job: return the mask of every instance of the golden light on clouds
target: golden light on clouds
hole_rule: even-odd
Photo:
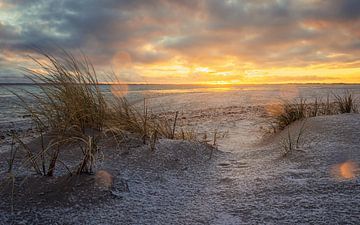
[[[97,69],[106,71],[111,67],[124,83],[191,83],[214,84],[258,84],[291,83],[360,83],[360,19],[360,1],[353,0],[333,1],[309,1],[305,0],[291,1],[268,0],[264,1],[245,0],[233,1],[177,1],[163,0],[161,4],[146,0],[132,1],[122,1],[110,0],[103,3],[96,1],[89,3],[83,0],[71,1],[61,4],[54,0],[44,1],[20,1],[0,0],[0,13],[0,79],[12,75],[22,76],[13,69],[23,63],[24,56],[32,52],[27,47],[36,45],[50,50],[52,43],[67,50],[80,49],[91,59]],[[6,52],[11,52],[16,57],[7,57]]]
[[[215,84],[264,84],[287,83],[360,83],[360,68],[338,68],[334,65],[321,65],[321,68],[303,67],[274,68],[264,69],[259,65],[253,65],[253,68],[245,67],[239,63],[231,66],[224,66],[227,61],[210,64],[205,64],[191,63],[174,60],[150,64],[135,64],[132,68],[133,70],[147,78],[147,82],[172,83],[192,83]],[[235,64],[232,60],[229,64]],[[117,67],[122,68],[121,65]],[[330,69],[329,67],[336,67]]]

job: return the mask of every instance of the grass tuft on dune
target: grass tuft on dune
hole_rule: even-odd
[[[59,162],[71,173],[79,174],[84,173],[93,173],[93,168],[96,164],[97,156],[100,150],[98,142],[110,134],[120,142],[126,133],[130,133],[137,136],[143,140],[143,144],[149,144],[151,149],[155,149],[156,142],[159,138],[180,139],[193,139],[196,135],[189,135],[190,131],[177,132],[176,126],[177,112],[172,123],[168,120],[155,115],[150,115],[144,100],[144,111],[141,112],[127,101],[125,97],[114,96],[111,100],[105,98],[104,94],[100,90],[97,72],[87,57],[83,54],[79,57],[59,48],[55,55],[43,50],[38,50],[39,56],[31,57],[37,66],[37,69],[23,68],[27,75],[41,90],[41,94],[27,93],[31,98],[35,100],[35,104],[30,102],[19,94],[13,92],[21,101],[21,105],[29,112],[39,134],[41,143],[41,149],[32,149],[19,138],[15,140],[25,149],[26,161],[38,175],[53,176],[56,167]],[[81,155],[77,156],[78,165],[74,168],[70,168],[59,160],[59,156],[67,145],[77,146]]]
[[[291,101],[286,101],[280,106],[281,110],[273,115],[274,129],[276,131],[280,131],[285,129],[289,125],[296,121],[303,120],[307,118],[319,116],[324,115],[333,115],[347,113],[358,113],[357,101],[350,92],[346,92],[342,95],[333,94],[334,98],[334,101],[330,101],[329,95],[325,100],[319,98],[315,98],[314,101],[310,102],[309,99],[302,98]]]

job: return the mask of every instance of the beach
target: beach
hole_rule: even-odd
[[[134,224],[164,225],[301,224],[360,224],[360,0],[354,0],[224,0],[160,0],[54,1],[0,0],[0,225],[37,224],[81,225]]]
[[[300,124],[295,122],[286,130],[273,134],[269,122],[273,108],[282,101],[298,98],[307,98],[309,102],[316,97],[324,98],[335,93],[340,94],[350,90],[357,98],[360,94],[360,85],[273,85],[203,89],[199,88],[161,91],[150,90],[136,98],[132,97],[135,105],[140,109],[144,103],[141,97],[148,96],[146,103],[151,113],[155,113],[167,118],[173,118],[178,111],[177,129],[184,128],[194,130],[201,137],[205,135],[209,145],[183,140],[160,139],[153,151],[140,141],[129,137],[128,141],[117,146],[109,140],[100,144],[104,149],[104,157],[96,167],[96,171],[103,171],[111,177],[111,188],[97,185],[96,176],[89,176],[76,181],[77,188],[68,190],[56,191],[57,185],[50,185],[62,181],[57,178],[30,177],[24,182],[25,186],[16,186],[21,191],[14,195],[14,213],[10,213],[8,205],[10,198],[2,194],[4,200],[0,206],[0,223],[6,224],[12,221],[16,224],[44,224],[61,222],[61,224],[216,224],[357,224],[360,219],[360,179],[359,175],[360,115],[355,113],[323,116],[308,118],[305,125],[306,129],[297,150],[287,157],[282,156],[281,141],[287,136],[287,132],[298,132]],[[18,115],[18,119],[7,123],[3,113],[1,128],[3,135],[0,160],[6,159],[12,140],[6,133],[15,128],[28,140],[35,136],[32,126],[23,112],[17,111],[14,115]],[[29,171],[19,168],[20,179],[29,176]],[[71,165],[71,155],[64,155],[64,160]],[[5,173],[6,167],[5,163],[0,166],[1,174]],[[33,187],[32,183],[42,183],[42,188]],[[63,176],[65,169],[60,169],[56,176]],[[131,97],[130,90],[127,94]]]
[[[128,100],[138,108],[142,110],[145,99],[151,113],[163,114],[172,118],[177,110],[179,112],[180,126],[188,126],[199,132],[209,131],[214,132],[217,130],[225,134],[230,129],[234,129],[228,134],[234,134],[238,139],[247,136],[248,129],[255,128],[251,131],[257,132],[259,127],[265,127],[273,107],[285,101],[290,101],[294,99],[306,98],[308,102],[312,102],[317,98],[325,100],[328,96],[333,99],[333,94],[343,94],[347,92],[353,93],[355,97],[360,96],[360,85],[330,85],[323,84],[313,85],[310,84],[306,85],[229,85],[225,86],[187,85],[130,85],[124,89],[121,85],[121,90],[125,89],[126,92],[120,94],[125,95]],[[26,91],[37,93],[41,92],[35,85],[2,85],[0,91],[0,136],[2,143],[0,148],[0,152],[6,151],[5,146],[11,142],[10,137],[10,130],[16,131],[25,136],[29,136],[33,135],[33,127],[29,113],[22,107],[18,98],[8,91],[14,91],[27,97]],[[102,89],[105,96],[112,96],[110,85],[103,85]],[[258,139],[256,135],[251,137]],[[246,128],[242,129],[244,125]],[[241,134],[242,131],[246,132]]]

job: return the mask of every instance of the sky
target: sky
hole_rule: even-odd
[[[360,83],[360,0],[102,0],[0,0],[0,82],[17,82],[24,79],[19,67],[34,67],[28,56],[33,54],[33,46],[50,50],[57,46],[77,54],[82,51],[88,56],[98,71],[113,71],[123,82],[136,83],[209,83],[213,84],[284,83]]]

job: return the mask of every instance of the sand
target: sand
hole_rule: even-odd
[[[358,224],[360,220],[360,180],[359,173],[360,151],[360,114],[348,114],[310,118],[306,123],[306,128],[298,148],[286,157],[282,157],[282,149],[280,143],[288,131],[274,135],[264,135],[264,128],[268,119],[266,103],[254,105],[242,105],[236,102],[228,102],[219,105],[220,97],[205,105],[199,102],[189,109],[188,100],[205,94],[196,94],[196,96],[186,95],[176,97],[176,102],[167,96],[152,104],[153,109],[169,115],[180,109],[183,126],[197,128],[199,132],[218,132],[224,134],[217,142],[217,150],[201,144],[184,141],[160,140],[155,151],[151,151],[139,142],[132,140],[117,149],[110,143],[104,144],[107,154],[103,161],[96,168],[102,172],[100,185],[97,176],[87,176],[64,183],[63,176],[55,179],[30,178],[28,185],[15,198],[13,215],[8,208],[9,199],[3,195],[0,205],[0,224],[169,224]],[[35,182],[39,184],[60,184],[58,185],[44,185],[39,189],[30,185]],[[290,132],[295,134],[300,124],[295,124],[290,127]],[[1,175],[7,166],[0,165]],[[111,188],[107,186],[109,179],[112,183]],[[170,108],[164,110],[164,104]],[[57,190],[59,186],[66,189]],[[23,171],[22,176],[28,175]]]

